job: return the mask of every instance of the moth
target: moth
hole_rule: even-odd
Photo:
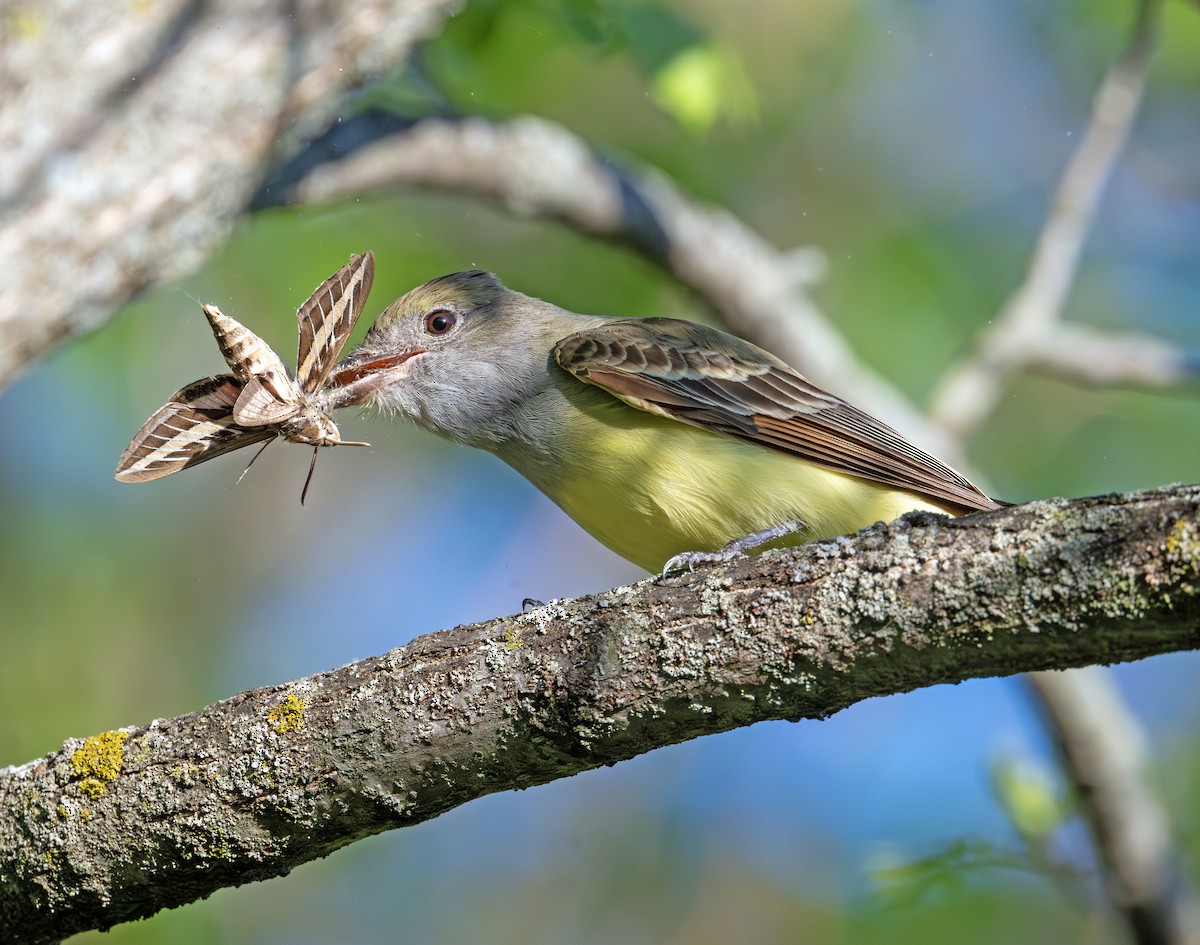
[[[202,306],[231,373],[200,379],[180,389],[146,421],[120,457],[114,478],[123,482],[141,482],[160,478],[242,447],[263,442],[263,448],[278,437],[315,448],[300,500],[305,501],[319,448],[329,446],[370,446],[366,443],[342,440],[331,411],[350,404],[349,396],[326,383],[363,308],[375,275],[373,253],[352,256],[348,264],[322,283],[297,311],[299,337],[296,372],[294,378],[268,343],[211,304]]]

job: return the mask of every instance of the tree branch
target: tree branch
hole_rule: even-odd
[[[1194,384],[1200,377],[1200,356],[1190,355],[1178,348],[1155,338],[1133,333],[1106,332],[1081,324],[1061,323],[1046,332],[1043,343],[1029,353],[1025,366],[1028,370],[1082,384],[1160,389],[1175,385]]]
[[[52,0],[22,11],[22,29],[5,24],[0,106],[0,258],[6,261],[0,283],[0,387],[28,362],[64,339],[93,330],[138,292],[193,270],[224,242],[258,186],[272,155],[292,153],[331,120],[345,93],[373,75],[399,66],[415,42],[433,31],[461,0],[319,0],[310,3],[167,0],[130,9],[123,3]]]
[[[862,533],[664,581],[656,580],[416,639],[391,653],[281,686],[249,691],[193,714],[69,743],[43,759],[0,771],[0,924],[14,940],[42,944],[83,929],[103,928],[207,895],[219,887],[275,876],[371,833],[420,822],[487,793],[539,784],[685,740],[763,720],[825,717],[865,698],[970,678],[1132,659],[1200,645],[1200,486],[1178,486],[1154,491],[1081,500],[1052,500],[959,519],[917,513]]]
[[[1062,318],[1092,221],[1136,120],[1159,28],[1162,0],[1139,0],[1130,39],[1098,89],[1087,131],[1064,169],[1053,206],[1041,230],[1025,278],[978,341],[975,354],[946,372],[932,398],[931,417],[950,437],[969,437],[993,410],[1011,376],[1025,369],[1089,384],[1159,387],[1196,382],[1200,360],[1158,340],[1144,335],[1104,333],[1088,326],[1064,323]],[[1147,784],[1139,727],[1102,671],[1085,674],[1035,673],[1029,676],[1030,687],[1041,706],[1092,833],[1112,905],[1122,913],[1134,941],[1142,945],[1178,945],[1200,941],[1200,926],[1194,888],[1173,850],[1164,811]]]

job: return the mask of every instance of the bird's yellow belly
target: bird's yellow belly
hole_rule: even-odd
[[[791,544],[853,532],[880,520],[889,521],[912,509],[942,510],[908,493],[828,470],[783,454],[619,404],[606,423],[594,419],[568,440],[560,441],[555,462],[531,467],[516,457],[506,458],[593,536],[620,555],[651,571],[658,571],[670,557],[685,551],[714,551],[743,536],[793,519],[806,523],[804,531],[772,545]]]

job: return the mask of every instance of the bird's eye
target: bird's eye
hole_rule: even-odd
[[[427,315],[425,319],[425,328],[431,334],[438,335],[447,334],[455,325],[457,320],[454,314],[445,310],[435,310]]]

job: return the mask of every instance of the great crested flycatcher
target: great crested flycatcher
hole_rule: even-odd
[[[578,314],[508,289],[490,272],[476,270],[444,276],[412,290],[384,310],[357,350],[340,363],[333,379],[340,403],[369,403],[397,411],[440,436],[492,452],[520,472],[605,546],[648,570],[686,568],[702,561],[723,560],[762,544],[791,544],[848,533],[918,508],[956,514],[1001,507],[971,482],[876,419],[815,386],[777,357],[735,336],[691,322],[665,318],[611,318]]]

